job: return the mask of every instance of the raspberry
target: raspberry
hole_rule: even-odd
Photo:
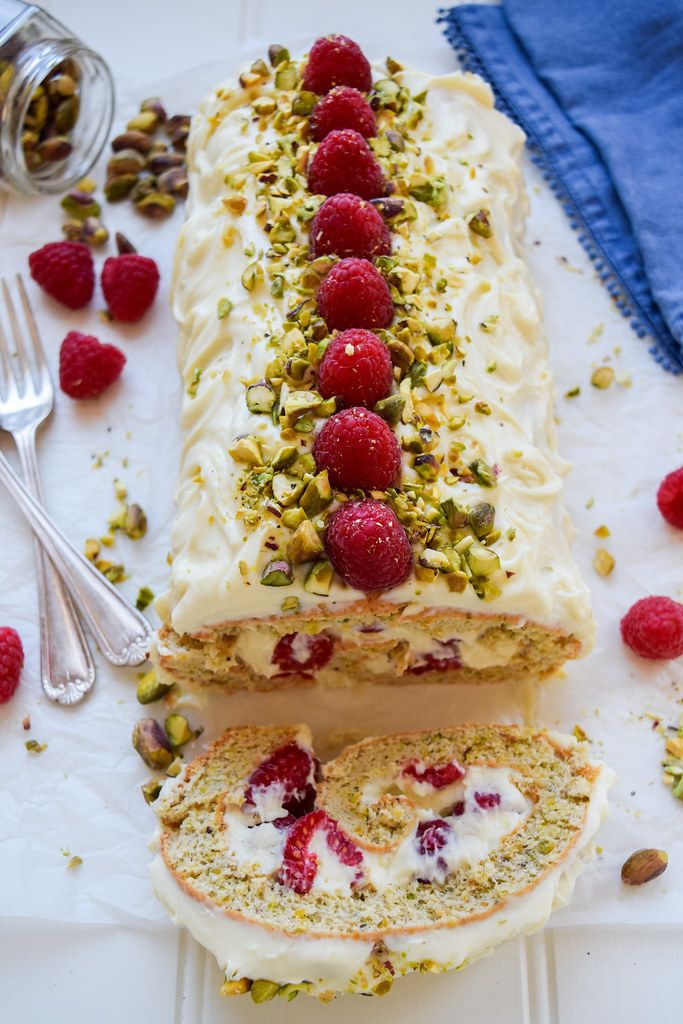
[[[249,778],[245,792],[245,805],[254,806],[260,794],[273,787],[282,787],[281,807],[291,815],[298,817],[309,812],[314,805],[316,789],[310,780],[314,777],[315,763],[310,754],[296,743],[292,742],[277,749],[263,762],[254,771]]]
[[[104,264],[101,277],[102,288],[111,314],[115,320],[126,323],[138,322],[153,304],[159,283],[159,271],[154,260],[135,253],[126,253],[115,257],[109,257]]]
[[[345,406],[360,406],[371,407],[388,394],[393,382],[392,364],[387,346],[374,334],[364,329],[348,329],[335,337],[326,350],[318,375],[318,391],[326,398],[337,396]]]
[[[282,636],[276,645],[270,662],[277,665],[281,671],[277,675],[302,674],[312,674],[329,662],[332,656],[334,644],[331,638],[324,634],[309,635],[295,632]]]
[[[675,659],[683,654],[683,605],[665,596],[651,596],[637,601],[621,620],[621,634],[624,641],[635,653],[642,657],[652,659]]]
[[[442,765],[435,765],[420,767],[418,762],[411,761],[405,764],[402,769],[402,774],[412,778],[421,783],[427,783],[436,789],[440,789],[460,780],[466,775],[465,770],[453,760]]]
[[[657,493],[657,503],[660,511],[665,520],[673,526],[683,530],[683,466],[667,475],[661,483]]]
[[[439,641],[441,650],[434,653],[425,653],[421,659],[414,663],[406,671],[411,674],[420,675],[426,672],[439,670],[444,671],[458,669],[463,665],[459,653],[459,645],[457,639],[448,641]]]
[[[29,255],[29,264],[32,277],[50,296],[69,308],[75,310],[84,307],[92,298],[95,282],[93,259],[90,251],[84,243],[66,241],[49,243]]]
[[[363,875],[360,866],[363,860],[363,854],[329,814],[325,811],[320,809],[307,814],[301,818],[292,826],[285,843],[283,858],[283,865],[277,880],[283,885],[294,890],[297,894],[302,895],[310,891],[317,873],[317,856],[309,852],[308,847],[316,831],[325,830],[327,846],[343,865],[359,868],[355,880],[359,882]]]
[[[500,805],[501,801],[501,797],[499,793],[487,793],[475,792],[474,797],[475,801],[480,808],[485,809],[491,809]]]
[[[383,196],[386,191],[386,181],[382,170],[365,140],[361,134],[351,129],[332,130],[320,144],[308,167],[308,186],[311,192],[328,196],[343,192],[351,192],[367,199]]]
[[[415,840],[418,853],[424,856],[432,856],[446,845],[452,830],[449,824],[444,819],[431,819],[419,823],[416,832]]]
[[[372,329],[389,327],[394,317],[394,305],[386,282],[380,273],[367,259],[344,258],[328,272],[320,287],[317,299],[319,312],[330,330],[357,327]]]
[[[12,627],[0,627],[0,704],[7,703],[17,690],[20,679],[20,675],[24,660],[24,653],[22,643],[19,634]]]
[[[335,570],[348,585],[365,593],[386,589],[400,585],[408,576],[412,562],[411,548],[405,532],[394,512],[386,505],[373,499],[345,503],[331,517],[325,540],[326,551]]]
[[[385,490],[394,483],[401,464],[401,454],[396,438],[387,424],[379,415],[362,407],[355,407],[337,412],[325,422],[315,439],[313,453],[318,472],[327,469],[332,487],[342,489]]]
[[[463,815],[465,811],[465,802],[466,801],[462,800],[457,801],[449,812],[451,816],[458,817]]]
[[[366,93],[372,88],[372,77],[370,65],[357,43],[343,35],[330,35],[316,40],[311,49],[303,76],[303,84],[305,89],[321,95],[326,93],[336,85],[347,85]]]
[[[358,90],[347,86],[341,86],[334,89],[318,102],[311,113],[309,125],[312,138],[320,142],[332,131],[338,129],[353,129],[365,138],[376,136],[376,127],[375,116],[370,106]]]
[[[120,376],[126,361],[125,355],[113,345],[100,343],[97,338],[74,331],[67,334],[60,347],[59,364],[59,373],[60,385],[64,393],[75,399],[89,399],[100,395]]]
[[[322,255],[353,256],[371,260],[377,256],[391,254],[391,240],[389,231],[382,217],[370,203],[351,193],[342,192],[326,199],[316,214],[311,225],[309,246],[311,259]]]

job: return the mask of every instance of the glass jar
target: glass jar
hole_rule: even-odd
[[[114,88],[111,75],[105,61],[73,36],[70,31],[40,8],[17,0],[0,0],[0,186],[29,194],[59,193],[67,190],[88,172],[100,154],[110,132],[114,109]]]

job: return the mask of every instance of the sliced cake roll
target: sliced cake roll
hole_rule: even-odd
[[[552,383],[538,298],[519,246],[527,202],[519,164],[524,134],[494,107],[491,89],[475,75],[437,75],[364,59],[364,86],[319,95],[307,85],[312,58],[292,58],[279,46],[270,65],[261,60],[208,95],[193,120],[188,149],[189,196],[175,262],[173,307],[180,331],[178,361],[183,380],[182,451],[169,588],[156,605],[163,622],[154,656],[163,677],[255,689],[321,684],[505,681],[547,674],[591,649],[593,629],[588,592],[570,551],[571,531],[563,504],[564,465],[556,450]],[[312,48],[332,47],[326,58],[334,80],[344,82],[348,42],[325,37]]]
[[[458,968],[490,952],[502,940],[543,926],[553,908],[569,900],[575,879],[592,853],[594,838],[606,809],[612,771],[590,759],[570,736],[504,725],[464,725],[443,730],[374,738],[350,746],[322,767],[312,750],[309,728],[242,727],[229,730],[164,788],[154,807],[159,820],[152,873],[155,890],[177,923],[183,924],[217,959],[226,976],[224,993],[250,992],[257,1003],[278,994],[290,999],[301,990],[326,999],[339,991],[384,994],[396,978],[414,971],[438,972]]]

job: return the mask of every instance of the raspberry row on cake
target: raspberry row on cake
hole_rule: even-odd
[[[498,680],[549,673],[591,645],[592,625],[587,591],[571,555],[552,422],[552,392],[537,301],[517,245],[525,199],[517,162],[523,134],[493,108],[490,90],[475,76],[435,76],[403,69],[394,59],[373,69],[354,42],[334,36],[317,41],[306,59],[294,61],[281,46],[206,99],[193,123],[188,150],[190,195],[175,262],[174,311],[180,326],[179,362],[185,386],[182,417],[185,436],[173,539],[171,587],[158,606],[164,620],[155,656],[162,674],[252,688],[311,683]]]
[[[216,957],[226,977],[225,994],[251,993],[255,1002],[307,993],[326,999],[338,992],[386,993],[397,978],[414,971],[438,972],[465,965],[490,952],[502,940],[544,925],[553,907],[569,900],[575,879],[590,857],[614,775],[604,765],[589,760],[574,738],[512,726],[468,725],[438,731],[368,739],[349,747],[322,768],[313,751],[308,727],[243,727],[229,730],[176,779],[167,781],[154,808],[159,820],[152,873],[156,892],[172,914]]]

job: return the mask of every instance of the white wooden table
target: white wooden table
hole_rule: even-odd
[[[325,1007],[302,998],[288,1005],[279,1000],[257,1008],[248,1001],[219,997],[220,977],[215,964],[188,935],[167,924],[136,920],[134,905],[116,924],[65,924],[58,921],[0,917],[0,1022],[12,1024],[207,1024],[258,1020],[345,1023],[351,1015],[358,1024],[375,1022],[444,1024],[645,1024],[660,1019],[682,1021],[680,989],[683,908],[679,905],[667,925],[608,924],[591,928],[560,925],[541,934],[508,943],[493,956],[457,975],[404,980],[385,1000],[343,999]],[[448,70],[455,62],[434,22],[435,5],[423,0],[191,0],[117,0],[116,4],[85,0],[47,0],[44,5],[105,57],[116,75],[138,81],[140,99],[150,91],[146,88],[189,67],[220,60],[231,50],[339,31],[358,39],[373,56],[390,52],[418,64]],[[649,361],[590,274],[589,266],[557,207],[544,226],[556,256],[561,251],[584,275],[571,281],[553,259],[535,258],[534,268],[547,297],[549,327],[560,335],[570,306],[587,308],[582,330],[602,319],[608,323],[615,344],[629,349],[636,367],[649,374]],[[564,356],[557,368],[561,388],[571,387],[571,358]],[[0,823],[0,843],[13,842]],[[661,376],[661,385],[671,395],[672,381]],[[672,804],[667,813],[683,815],[683,809]],[[0,877],[0,913],[3,905],[3,881]],[[568,282],[569,297],[557,282]],[[20,539],[28,547],[30,539],[24,531]],[[162,485],[171,494],[172,478]],[[10,581],[1,581],[4,597]]]

